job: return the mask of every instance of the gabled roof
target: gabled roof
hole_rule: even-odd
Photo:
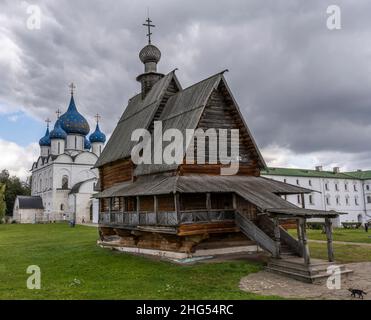
[[[21,209],[44,209],[43,205],[42,198],[38,196],[17,196],[19,207]]]
[[[239,108],[230,91],[223,75],[224,71],[223,71],[191,86],[171,96],[165,106],[158,121],[162,121],[163,131],[164,132],[168,129],[175,128],[179,130],[185,135],[186,129],[196,129],[210,97],[213,91],[217,89],[221,84],[227,92],[228,96],[236,109],[243,123],[244,128],[253,146],[253,151],[258,161],[259,166],[263,168],[266,166],[263,158],[260,153],[258,148],[240,112]],[[136,167],[134,174],[137,175],[149,174],[166,171],[177,169],[177,164],[172,165],[164,164],[152,165],[141,164]],[[183,149],[185,155],[187,145]]]
[[[112,135],[94,167],[99,167],[105,164],[121,159],[130,157],[132,149],[136,143],[135,141],[131,141],[131,135],[134,130],[138,128],[148,129],[160,103],[166,91],[172,80],[175,81],[179,89],[181,89],[174,70],[155,83],[155,84],[143,100],[140,93],[129,100],[128,105],[120,119]]]

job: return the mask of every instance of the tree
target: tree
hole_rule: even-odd
[[[14,176],[10,176],[9,171],[5,169],[0,172],[0,184],[6,186],[4,192],[5,196],[6,208],[6,215],[12,215],[15,200],[17,195],[30,195],[30,186],[26,183],[22,182],[18,177]]]
[[[1,224],[3,220],[6,212],[6,208],[5,195],[6,185],[4,184],[0,184],[0,222]]]

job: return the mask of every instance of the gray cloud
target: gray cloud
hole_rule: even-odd
[[[146,7],[150,7],[152,19],[157,26],[154,32],[154,43],[163,51],[159,69],[165,73],[178,66],[178,75],[185,87],[227,67],[230,71],[226,76],[259,146],[265,148],[271,145],[281,146],[299,156],[312,153],[327,153],[323,158],[329,163],[336,162],[341,154],[353,155],[346,157],[366,167],[371,167],[368,150],[371,133],[371,42],[371,24],[367,13],[371,10],[369,1],[338,1],[342,14],[342,30],[331,31],[326,28],[326,7],[331,4],[323,1],[248,1],[244,0],[230,1],[119,1],[115,0],[101,1],[82,0],[74,1],[38,1],[43,13],[41,30],[31,31],[26,28],[27,13],[23,4],[12,1],[1,2],[1,34],[12,43],[7,43],[10,56],[0,59],[1,84],[0,89],[0,101],[15,108],[20,107],[40,119],[53,115],[57,108],[66,109],[69,98],[67,84],[73,80],[77,86],[76,100],[80,111],[87,116],[91,124],[95,113],[102,113],[102,127],[108,134],[112,131],[128,99],[140,89],[134,78],[144,69],[138,58],[138,52],[146,44],[145,29],[141,26],[146,14]]]

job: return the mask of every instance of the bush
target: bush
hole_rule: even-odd
[[[319,230],[323,230],[324,226],[324,223],[320,222],[307,222],[307,227],[308,229]]]

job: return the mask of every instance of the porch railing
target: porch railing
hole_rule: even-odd
[[[155,212],[123,212],[119,211],[101,212],[99,216],[99,221],[101,224],[118,225],[130,226],[147,225],[170,226],[175,226],[180,224],[184,224],[200,222],[207,222],[229,220],[234,220],[234,210],[223,209],[221,210],[194,210],[180,211],[178,215],[175,211],[167,211],[165,212],[161,211],[156,214]]]

